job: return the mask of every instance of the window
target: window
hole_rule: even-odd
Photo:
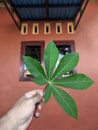
[[[72,52],[75,52],[75,46],[74,41],[54,41],[59,51],[59,55],[58,60],[56,66],[56,68],[54,69],[56,69],[60,61],[63,57],[63,56]],[[72,74],[75,73],[75,70],[73,70],[64,75],[61,75],[64,77]]]
[[[56,23],[56,34],[62,34],[62,23]]]
[[[32,34],[39,34],[39,24],[35,23],[34,22],[33,27]]]
[[[21,29],[21,34],[26,35],[28,32],[28,24],[24,23],[23,22]]]
[[[45,23],[44,30],[44,34],[50,34],[50,23]]]
[[[29,81],[33,79],[33,77],[29,72],[26,67],[26,66],[23,61],[22,57],[23,55],[30,56],[37,59],[39,61],[40,61],[41,64],[43,59],[44,45],[44,41],[29,41],[27,42],[22,42],[21,45],[21,57],[20,72],[20,81]]]
[[[73,23],[69,23],[67,24],[68,34],[73,34],[74,32],[74,27]]]

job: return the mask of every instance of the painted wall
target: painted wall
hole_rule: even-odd
[[[43,105],[43,108],[41,113],[41,117],[37,120],[33,121],[28,129],[29,130],[33,129],[36,130],[44,130],[42,129],[49,130],[98,130],[98,115],[97,117],[98,109],[98,93],[97,95],[98,89],[98,55],[98,4],[94,5],[89,4],[86,10],[76,31],[73,35],[68,35],[66,29],[66,23],[63,22],[63,34],[61,35],[56,35],[55,32],[55,27],[54,29],[55,22],[51,23],[51,32],[53,32],[49,35],[44,35],[43,28],[44,23],[40,22],[40,35],[32,35],[31,32],[31,26],[29,26],[29,34],[25,36],[21,35],[19,31],[17,29],[8,13],[5,8],[0,8],[0,116],[4,114],[16,101],[22,94],[28,91],[37,88],[41,89],[40,88],[39,86],[31,82],[19,82],[19,77],[20,57],[20,53],[21,41],[22,41],[45,40],[46,44],[52,39],[57,40],[75,40],[76,51],[79,52],[80,56],[80,60],[77,69],[79,73],[84,73],[90,77],[95,81],[95,83],[92,87],[85,91],[71,90],[66,89],[66,90],[75,100],[78,106],[79,114],[79,118],[80,119],[76,120],[72,118],[62,111],[62,110],[58,105],[53,98],[45,105]]]

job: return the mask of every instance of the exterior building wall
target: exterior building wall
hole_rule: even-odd
[[[63,34],[56,34],[55,23],[56,22],[51,22],[51,34],[44,34],[44,22],[39,22],[40,26],[39,35],[33,35],[32,32],[32,23],[29,24],[29,28],[28,33],[27,35],[21,35],[5,8],[0,8],[0,116],[4,114],[9,108],[13,106],[13,105],[20,96],[26,92],[37,88],[42,89],[44,89],[32,82],[21,82],[19,81],[20,61],[21,41],[36,41],[45,40],[46,45],[51,39],[56,40],[74,40],[75,42],[75,47],[77,52],[79,52],[80,56],[80,60],[78,65],[77,68],[78,73],[83,73],[87,75],[92,78],[95,82],[95,84],[90,88],[86,90],[82,91],[75,90],[65,89],[75,100],[77,104],[79,113],[79,119],[77,120],[74,119],[69,116],[65,113],[63,111],[58,105],[52,97],[49,102],[45,105],[43,105],[43,108],[41,113],[41,117],[37,120],[32,122],[28,130],[34,129],[35,130],[90,130],[98,130],[98,118],[97,114],[98,108],[98,93],[97,95],[98,89],[98,55],[98,4],[94,5],[90,3],[89,3],[77,29],[74,34],[71,35],[67,34],[67,31],[66,22],[62,22],[63,26]]]

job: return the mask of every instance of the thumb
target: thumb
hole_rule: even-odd
[[[42,98],[40,94],[35,95],[32,99],[33,99],[33,103],[35,104],[40,102]]]

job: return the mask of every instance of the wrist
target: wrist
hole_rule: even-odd
[[[17,130],[17,127],[16,122],[11,111],[10,111],[8,112],[4,115],[4,116],[0,118],[0,130]]]

